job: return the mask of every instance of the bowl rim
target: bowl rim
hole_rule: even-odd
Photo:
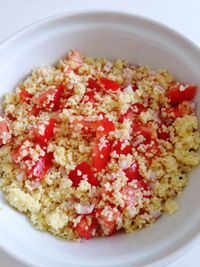
[[[142,15],[138,15],[130,12],[124,11],[105,9],[93,8],[89,9],[79,10],[75,10],[67,11],[48,16],[41,19],[35,21],[21,28],[10,35],[0,42],[0,55],[4,48],[19,38],[40,25],[55,21],[66,17],[81,15],[90,15],[99,14],[119,16],[124,16],[148,23],[157,28],[163,30],[167,31],[170,35],[174,35],[174,37],[178,38],[181,42],[193,49],[194,52],[200,54],[200,47],[182,34],[169,26],[163,23],[153,19],[147,17]],[[175,261],[186,254],[200,242],[200,232],[190,238],[187,242],[183,244],[173,252],[168,252],[165,256],[160,259],[145,265],[144,267],[158,267],[169,264]],[[5,252],[13,258],[24,264],[35,267],[48,267],[43,264],[25,256],[26,254],[20,255],[15,252],[10,250],[8,245],[1,241],[0,237],[0,249]]]

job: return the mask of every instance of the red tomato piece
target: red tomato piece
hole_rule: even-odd
[[[133,123],[132,126],[133,131],[137,133],[139,133],[145,137],[147,139],[157,138],[157,131],[154,129],[153,129],[151,125],[138,123]]]
[[[181,103],[176,107],[174,107],[172,111],[175,117],[175,118],[187,116],[185,115],[192,115],[190,114],[194,113],[194,104],[192,102],[186,101],[184,101]]]
[[[5,118],[9,121],[10,120],[11,121],[15,121],[16,119],[12,114],[8,113],[9,114],[6,114]]]
[[[103,120],[96,121],[96,133],[97,137],[101,137],[105,135],[107,135],[111,132],[115,130],[115,126],[114,123],[106,118],[101,119]]]
[[[78,186],[80,182],[84,177],[85,176],[87,180],[90,184],[95,186],[99,186],[100,184],[97,178],[95,177],[90,165],[86,162],[81,162],[83,163],[78,164],[74,170],[70,171],[69,176],[69,177],[72,181],[73,182],[73,186],[76,187]]]
[[[163,140],[169,140],[169,136],[170,137],[168,132],[163,131],[162,127],[160,127],[160,129],[158,131],[158,138],[162,139]]]
[[[133,92],[134,90],[135,92],[138,88],[138,87],[136,83],[132,85]]]
[[[12,158],[13,162],[17,164],[20,163],[21,160],[25,160],[29,159],[29,154],[28,156],[29,152],[28,147],[25,145],[26,141],[30,142],[29,139],[26,139],[23,141],[16,147],[15,148],[12,153]],[[21,151],[22,153],[22,149],[27,151],[25,152],[27,153],[23,153],[23,155],[22,155]]]
[[[82,237],[88,240],[89,239],[92,237],[94,231],[97,227],[98,226],[96,218],[92,216],[88,215],[83,215],[85,216],[82,216],[80,221],[74,228]]]
[[[135,120],[136,116],[134,112],[130,109],[124,114],[120,115],[119,120],[119,122],[123,123],[126,118],[128,121],[128,118],[131,122]]]
[[[53,136],[55,126],[56,122],[56,120],[52,118],[51,118],[48,123],[46,126],[46,124],[44,125],[39,125],[39,127],[37,128],[35,128],[33,129],[34,141],[40,145],[41,146],[46,146],[48,142]],[[40,133],[39,128],[40,127],[42,126],[44,127],[44,129],[43,134]]]
[[[29,113],[29,114],[34,116],[38,116],[40,112],[40,111],[44,110],[42,108],[37,106],[38,105],[33,105]]]
[[[21,88],[23,89],[20,89],[20,94],[19,92],[20,100],[23,102],[29,103],[33,96],[32,94],[28,92],[25,88]]]
[[[132,146],[131,145],[127,145],[123,146],[125,145],[119,140],[118,139],[117,143],[115,143],[112,147],[112,152],[114,151],[119,155],[121,154],[126,155],[130,153],[131,153],[132,149]]]
[[[91,104],[92,102],[93,108],[95,106],[97,102],[96,95],[94,91],[89,91],[85,93],[83,98],[81,102],[86,103],[90,102]]]
[[[113,122],[108,120],[107,118],[103,118],[103,119],[93,121],[85,120],[81,121],[77,121],[73,122],[75,126],[78,122],[79,123],[83,125],[82,132],[84,134],[91,134],[95,133],[98,138],[102,137],[103,136],[107,135],[111,132],[115,130],[115,127]]]
[[[111,208],[113,207],[106,206],[106,212],[104,212],[104,209],[96,209],[96,216],[99,224],[101,225],[104,232],[107,236],[109,236],[113,235],[116,230],[117,222],[117,221],[121,215],[120,211],[116,208]]]
[[[36,145],[34,143],[30,142],[31,141],[27,139],[23,141],[13,150],[12,156],[13,162],[19,165],[24,170],[28,177],[35,180],[39,180],[43,179],[49,169],[51,168],[52,164],[53,157],[53,153],[48,153],[45,151],[44,155],[40,156],[37,161],[33,160],[33,159],[30,153],[30,148],[34,149]],[[26,163],[26,161],[30,162],[31,164],[33,163],[32,167],[30,169]]]
[[[187,115],[190,115],[194,113],[194,103],[189,101],[183,101],[177,106],[173,107],[169,109],[165,109],[161,114],[161,118],[162,122],[166,124],[168,126],[172,124],[175,120],[175,119],[180,117],[181,118]],[[165,116],[163,114],[164,112]]]
[[[170,102],[172,105],[176,105],[180,103],[180,102],[187,101],[191,101],[194,97],[195,96],[197,91],[197,87],[193,85],[186,85],[179,83],[178,84],[172,85],[167,93],[168,99],[169,97]]]
[[[134,179],[138,180],[142,179],[142,176],[140,175],[138,163],[139,162],[135,161],[133,162],[132,162],[131,166],[123,170],[127,178],[128,178],[128,182],[130,182]]]
[[[92,78],[91,78],[89,79],[88,80],[88,84],[87,88],[89,88],[97,92],[101,91],[101,87],[98,82],[98,81]]]
[[[53,153],[45,153],[45,156],[41,156],[36,163],[32,168],[31,170],[26,170],[29,175],[30,175],[31,179],[37,180],[38,181],[44,178],[44,177],[50,168],[51,168],[52,164],[53,157]]]
[[[148,183],[142,179],[138,181],[137,184],[138,188],[142,188],[142,192],[144,189],[146,191],[150,190],[150,187]]]
[[[75,126],[78,124],[81,124],[82,125],[81,132],[83,134],[87,136],[87,135],[91,136],[95,136],[96,130],[96,121],[79,120],[78,120],[74,120],[72,124]]]
[[[60,85],[55,88],[51,88],[43,92],[38,96],[35,97],[33,101],[38,107],[43,109],[44,110],[52,110],[54,111],[58,109],[59,107],[61,94],[63,90],[63,85]]]
[[[110,157],[111,145],[109,141],[107,140],[103,143],[100,142],[96,144],[93,150],[92,161],[92,166],[96,172],[100,172],[101,170],[105,168],[108,162]]]
[[[147,110],[147,106],[146,108],[143,104],[139,103],[135,103],[133,106],[133,112],[138,115],[142,112],[146,112]]]
[[[121,85],[117,82],[106,78],[104,77],[100,77],[102,78],[99,78],[100,83],[103,87],[105,90],[109,90],[116,91],[119,89],[120,89]]]
[[[5,144],[11,139],[11,135],[9,129],[9,125],[8,123],[4,118],[0,117],[0,145]]]

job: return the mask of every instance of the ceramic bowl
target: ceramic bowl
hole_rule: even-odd
[[[78,48],[86,55],[107,57],[112,60],[122,58],[134,63],[148,64],[152,68],[162,67],[167,68],[180,80],[186,82],[191,82],[200,86],[200,51],[192,43],[176,32],[160,24],[141,17],[123,13],[100,11],[86,11],[77,13],[67,13],[55,16],[38,22],[17,33],[4,42],[0,47],[0,95],[12,90],[16,84],[26,77],[30,72],[32,67],[44,64],[51,64],[64,55],[70,48]],[[199,206],[200,200],[200,168],[195,168],[190,175],[190,183],[178,201],[181,209],[175,214],[170,216],[164,216],[151,227],[137,231],[132,234],[120,234],[105,238],[98,238],[78,243],[61,239],[44,232],[34,229],[25,217],[7,205],[1,195],[0,204],[0,246],[5,250],[23,262],[33,266],[42,267],[84,267],[116,267],[163,266],[188,251],[199,240],[200,218]],[[196,99],[198,116],[200,115],[200,93],[198,92]]]

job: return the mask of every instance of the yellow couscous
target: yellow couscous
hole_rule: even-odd
[[[0,118],[0,186],[5,198],[10,205],[26,215],[37,229],[47,231],[64,238],[74,240],[99,236],[109,236],[120,230],[130,233],[136,229],[151,225],[165,212],[171,214],[178,209],[176,197],[180,195],[188,182],[187,173],[200,162],[200,156],[197,151],[200,146],[200,137],[193,99],[197,90],[196,86],[177,82],[173,76],[165,69],[152,70],[147,66],[131,64],[122,60],[112,62],[102,58],[97,59],[86,57],[76,50],[72,50],[54,66],[47,65],[33,69],[31,75],[18,85],[14,91],[6,94],[2,102],[3,112]]]

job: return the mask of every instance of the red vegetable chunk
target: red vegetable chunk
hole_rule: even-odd
[[[52,118],[52,120],[51,118],[46,126],[46,124],[44,125],[39,125],[39,127],[38,128],[34,128],[33,131],[34,138],[35,142],[41,145],[42,146],[48,145],[47,144],[48,142],[53,136],[56,120]],[[44,128],[43,133],[40,133],[40,132],[39,128],[42,127]]]
[[[191,101],[194,97],[195,96],[197,91],[197,87],[193,85],[186,85],[180,84],[176,84],[172,86],[171,86],[168,92],[167,93],[168,99],[169,97],[170,102],[172,105],[176,105],[184,101]]]
[[[21,90],[19,94],[20,98],[21,101],[24,102],[29,103],[33,96],[33,95],[28,92],[25,88],[21,88],[23,89],[19,89]]]
[[[0,117],[0,145],[5,144],[11,139],[11,135],[9,129],[9,125],[8,123],[4,118]]]
[[[121,154],[126,155],[130,153],[131,153],[132,149],[132,146],[130,145],[125,145],[119,140],[118,139],[117,143],[115,143],[112,147],[112,152],[114,151],[119,155]]]
[[[33,167],[30,171],[28,169],[27,171],[31,178],[35,180],[39,180],[43,179],[49,169],[51,168],[52,164],[53,157],[53,153],[46,153],[45,156],[41,156]]]
[[[96,135],[99,137],[103,137],[101,136],[107,135],[111,132],[115,130],[115,128],[114,123],[106,118],[101,119],[103,120],[96,121]]]
[[[119,89],[120,89],[121,85],[115,81],[102,77],[99,79],[101,85],[103,86],[105,90],[109,90],[116,91]]]
[[[98,224],[97,223],[96,217],[95,219],[94,216],[84,215],[86,216],[82,216],[80,222],[74,227],[77,232],[84,238],[88,240],[89,239],[93,236],[92,235],[96,228]]]
[[[105,208],[108,208],[108,212],[104,212],[104,210],[102,209],[96,209],[96,213],[98,222],[106,231],[106,235],[109,236],[113,235],[115,233],[117,224],[117,221],[121,215],[120,211],[116,208],[109,207],[109,209],[108,206]]]
[[[139,167],[137,161],[134,161],[131,165],[131,166],[123,170],[126,176],[129,180],[127,181],[131,182],[134,179],[138,180],[142,179],[142,177],[139,172]]]
[[[85,178],[90,184],[95,186],[99,186],[100,184],[97,178],[95,177],[90,165],[86,162],[83,162],[76,166],[76,168],[74,170],[70,171],[69,176],[70,179],[72,180],[74,188],[75,187],[77,187],[82,179],[84,179],[84,175],[85,177]]]
[[[105,143],[100,143],[102,142],[96,143],[96,144],[93,151],[92,162],[92,167],[93,167],[95,171],[99,172],[106,167],[106,166],[108,162],[110,157],[111,145],[109,141],[107,140],[105,140]]]
[[[55,88],[51,88],[41,93],[37,96],[33,100],[36,105],[44,110],[52,110],[54,111],[58,109],[59,108],[60,98],[64,87],[62,86],[64,85],[60,85]]]
[[[97,80],[96,80],[92,78],[88,79],[88,84],[87,88],[93,89],[93,90],[97,92],[101,91],[101,87]]]
[[[47,153],[46,150],[42,150],[44,154],[38,157],[38,159],[33,158],[33,151],[35,150],[36,155],[37,153],[37,148],[35,144],[33,143],[28,139],[27,139],[23,141],[22,141],[14,150],[12,154],[12,158],[15,164],[16,163],[23,170],[30,179],[39,180],[43,179],[49,169],[51,168],[52,164],[53,157],[53,153]]]

